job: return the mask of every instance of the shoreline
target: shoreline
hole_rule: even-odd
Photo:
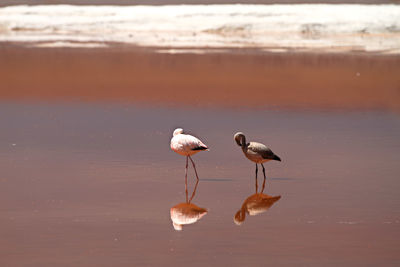
[[[211,0],[194,0],[190,1],[186,0],[122,0],[115,1],[109,0],[71,0],[67,1],[63,0],[38,0],[33,3],[29,0],[5,0],[0,3],[0,7],[20,5],[55,5],[61,4],[78,5],[116,5],[120,6],[139,5],[159,6],[164,5],[181,5],[186,4],[195,5],[228,4],[253,4],[257,5],[268,4],[400,4],[400,1],[380,0],[285,0],[281,1],[275,0],[219,0],[215,1]]]
[[[114,46],[124,44],[145,47],[172,47],[178,50],[196,48],[198,53],[204,53],[205,49],[215,49],[219,51],[230,48],[245,49],[257,49],[275,52],[368,52],[388,54],[400,54],[400,34],[398,20],[400,13],[400,5],[335,5],[329,4],[319,5],[312,4],[308,5],[218,5],[212,6],[208,5],[132,6],[127,7],[109,6],[77,6],[71,5],[59,6],[55,5],[45,6],[15,6],[0,9],[0,42],[20,42],[24,45],[47,47],[95,47]],[[57,22],[52,25],[53,18],[57,16]],[[371,21],[371,16],[376,19]],[[358,14],[355,18],[354,13]]]
[[[156,53],[161,48],[141,47],[122,45],[109,48],[29,48],[15,44],[1,44],[0,45],[0,69],[2,84],[0,88],[0,100],[57,101],[108,101],[138,103],[151,103],[182,106],[263,108],[267,107],[355,110],[359,109],[400,110],[400,55],[380,55],[368,53],[312,53],[304,52],[276,53],[261,51],[254,49],[231,49],[219,52],[199,54],[191,53]]]
[[[0,41],[0,49],[6,49],[10,48],[21,49],[58,49],[85,50],[89,51],[97,49],[100,51],[103,50],[106,52],[133,52],[138,53],[142,52],[149,53],[172,54],[195,54],[199,55],[214,54],[256,55],[278,55],[282,54],[291,55],[304,55],[327,56],[332,55],[346,57],[351,56],[370,57],[395,57],[400,58],[400,53],[392,52],[398,50],[369,51],[350,46],[332,47],[285,47],[281,46],[267,47],[249,47],[219,46],[212,47],[204,46],[145,46],[132,43],[117,42],[75,41],[62,40],[58,41]]]

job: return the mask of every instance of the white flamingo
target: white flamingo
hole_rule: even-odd
[[[208,150],[208,147],[196,137],[189,135],[183,133],[183,129],[178,128],[174,130],[170,145],[171,149],[175,152],[186,157],[185,182],[187,181],[188,159],[190,159],[194,168],[197,180],[199,179],[196,168],[194,162],[190,156],[200,151],[204,150]]]
[[[180,203],[176,205],[170,209],[170,214],[174,229],[178,231],[182,230],[183,226],[196,223],[200,219],[207,214],[208,210],[200,207],[192,203],[191,202],[195,195],[199,180],[197,180],[193,191],[190,199],[188,199],[187,182],[185,180],[186,196],[186,203]]]

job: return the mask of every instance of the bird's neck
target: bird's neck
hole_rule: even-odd
[[[242,149],[244,153],[248,150],[247,149],[248,144],[245,144],[241,146]]]

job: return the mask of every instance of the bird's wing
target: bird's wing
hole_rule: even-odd
[[[255,142],[250,142],[248,146],[248,150],[249,150],[262,156],[262,158],[267,159],[274,159],[275,155],[268,147],[263,144]]]
[[[189,135],[183,135],[181,139],[180,138],[180,143],[185,147],[191,149],[189,150],[207,149],[207,146],[203,143],[197,138],[193,136]]]

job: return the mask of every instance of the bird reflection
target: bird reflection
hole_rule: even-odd
[[[250,196],[244,201],[240,210],[235,213],[234,220],[235,224],[240,225],[243,223],[246,217],[246,213],[252,216],[260,214],[265,212],[276,202],[282,197],[280,196],[271,196],[263,193],[265,188],[265,178],[261,190],[258,194],[258,189],[257,176],[255,179],[255,189],[256,193]]]
[[[199,207],[191,202],[195,195],[199,181],[198,179],[190,198],[188,198],[187,181],[185,181],[186,202],[180,203],[176,205],[170,209],[170,214],[174,229],[178,231],[182,230],[184,224],[185,225],[192,224],[196,222],[208,213],[207,209]]]

